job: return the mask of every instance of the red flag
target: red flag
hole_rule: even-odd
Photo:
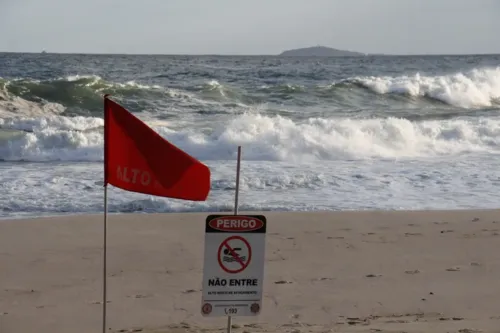
[[[125,190],[147,194],[196,201],[205,201],[210,190],[210,171],[208,167],[164,139],[152,129],[117,103],[109,99],[107,94],[104,98],[105,121],[104,148],[104,158],[105,170],[104,181],[105,185],[110,184]]]

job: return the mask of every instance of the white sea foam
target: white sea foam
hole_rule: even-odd
[[[26,100],[20,97],[10,94],[4,89],[0,89],[0,119],[5,117],[22,116],[42,116],[62,113],[66,109],[63,105],[56,103],[52,103],[48,102],[38,103]]]
[[[88,81],[83,84],[85,86],[92,86],[97,84],[101,84],[107,88],[112,87],[119,87],[124,88],[131,87],[141,89],[164,89],[158,85],[147,85],[138,83],[134,80],[128,81],[124,83],[114,82],[110,82],[106,81],[101,77],[97,75],[81,75],[77,74],[59,78],[52,81],[60,81],[75,82],[83,80]],[[103,88],[99,88],[97,91],[103,90]]]
[[[374,119],[312,118],[300,123],[280,116],[273,117],[252,113],[236,116],[226,123],[220,123],[214,131],[206,133],[196,128],[173,129],[154,121],[152,126],[169,141],[199,158],[205,160],[221,160],[234,159],[235,146],[242,145],[245,150],[244,159],[249,160],[282,161],[300,162],[309,161],[378,158],[406,158],[446,156],[477,152],[500,153],[500,119],[482,118],[417,121],[396,118]],[[7,160],[22,160],[41,161],[54,160],[97,161],[102,160],[103,137],[102,133],[103,119],[97,118],[52,116],[54,117],[0,120],[0,126],[5,129],[23,130],[29,132],[6,141],[0,146],[0,158]]]
[[[378,77],[373,76],[369,77],[358,77],[348,80],[357,82],[379,94],[407,94],[413,96],[423,96],[435,99],[451,105],[464,108],[483,107],[490,107],[497,104],[500,97],[500,67],[495,68],[486,68],[474,69],[468,72],[437,76],[429,76],[417,74],[410,76],[404,76],[392,77],[388,76]]]
[[[323,210],[463,208],[493,208],[498,206],[498,190],[500,186],[500,164],[498,159],[482,159],[474,157],[453,160],[443,159],[387,161],[322,161],[318,163],[303,163],[244,161],[242,165],[240,203],[240,210],[290,210],[294,211]],[[71,213],[94,213],[103,211],[102,163],[22,163],[18,164],[0,163],[0,173],[2,177],[0,184],[0,217]],[[206,202],[194,202],[157,197],[125,191],[110,186],[108,196],[109,212],[132,212],[231,211],[235,186],[235,161],[207,161],[212,173],[211,192]]]

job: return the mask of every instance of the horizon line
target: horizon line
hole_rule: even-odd
[[[208,53],[136,53],[94,52],[56,52],[42,51],[38,52],[34,51],[6,51],[0,50],[0,54],[44,54],[48,55],[52,54],[59,55],[89,55],[100,56],[105,55],[109,56],[114,55],[139,56],[214,56],[237,57],[272,57],[295,58],[306,58],[310,57],[319,58],[341,58],[356,57],[379,56],[476,56],[480,55],[484,56],[489,55],[500,55],[500,53],[420,53],[409,53],[405,54],[391,53],[367,53],[356,51],[346,51],[348,52],[359,53],[353,55],[331,56],[284,56],[280,54],[234,54],[226,53],[228,54]]]

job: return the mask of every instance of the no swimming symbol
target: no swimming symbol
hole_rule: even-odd
[[[218,262],[220,266],[225,272],[233,274],[239,273],[246,269],[251,261],[252,253],[251,247],[248,241],[244,238],[240,236],[232,236],[222,241],[218,249]]]

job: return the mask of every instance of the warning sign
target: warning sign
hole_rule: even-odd
[[[202,304],[201,311],[204,316],[254,316],[260,314],[261,307],[264,266],[266,219],[263,215],[211,215],[206,218],[205,235],[205,243]]]

